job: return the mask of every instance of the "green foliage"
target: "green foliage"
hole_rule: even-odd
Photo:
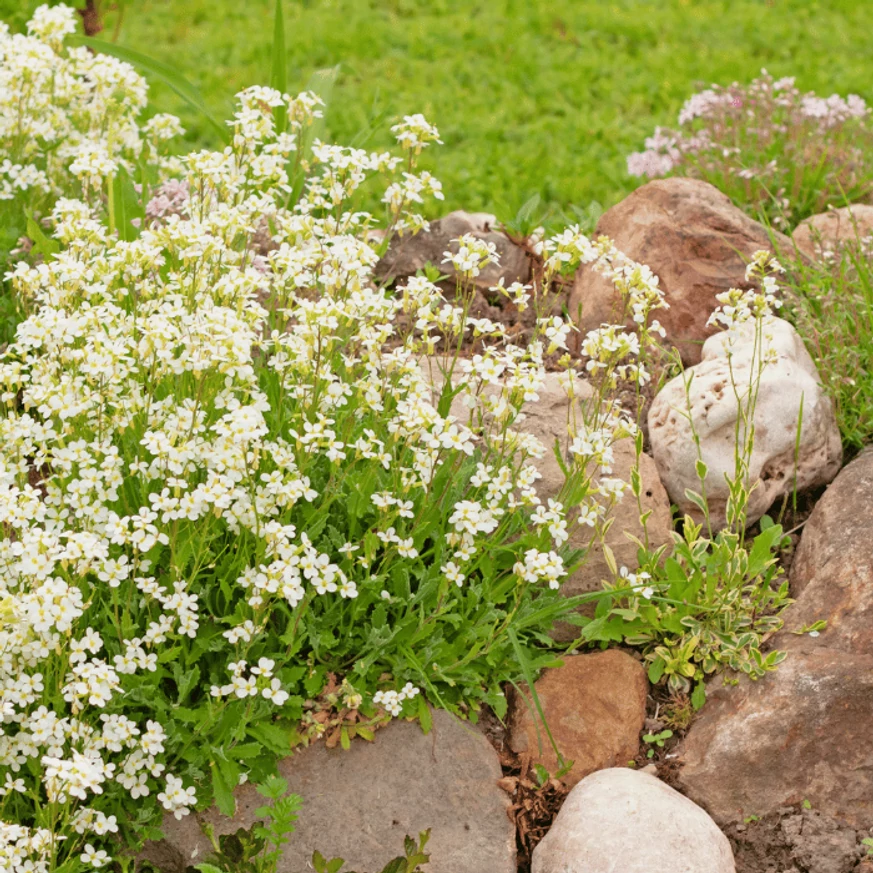
[[[788,586],[776,561],[775,552],[783,537],[781,526],[775,525],[760,533],[748,547],[739,534],[721,530],[713,539],[702,535],[700,526],[686,516],[683,537],[678,537],[671,554],[641,552],[641,569],[638,578],[647,573],[646,588],[630,595],[616,594],[600,602],[594,618],[583,629],[583,639],[605,643],[622,641],[641,648],[648,666],[649,679],[655,684],[663,679],[672,691],[691,692],[691,700],[697,710],[704,702],[703,679],[726,669],[758,678],[784,660],[784,652],[762,652],[763,640],[782,625],[777,613],[788,604]]]
[[[648,733],[643,735],[642,740],[651,746],[657,746],[657,748],[663,748],[667,740],[673,736],[673,731],[669,729],[665,729],[657,733]],[[654,748],[649,748],[647,752],[647,757],[650,758],[654,757],[655,752]]]
[[[387,863],[380,873],[418,873],[423,865],[429,861],[429,855],[424,852],[430,837],[430,829],[421,833],[417,843],[407,835],[404,841],[404,855],[396,857]],[[315,873],[355,873],[343,870],[344,862],[337,858],[327,861],[320,853],[316,852],[313,857],[312,864]]]
[[[835,404],[837,419],[845,447],[856,450],[873,442],[873,252],[870,240],[849,240],[834,252],[832,257],[813,260],[798,257],[790,262],[787,281],[789,291],[785,306],[786,317],[795,324],[815,362],[822,379]]]

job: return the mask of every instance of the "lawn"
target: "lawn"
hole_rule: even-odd
[[[316,69],[340,65],[330,104],[327,129],[336,140],[374,147],[388,146],[391,119],[419,111],[439,126],[447,148],[428,155],[425,162],[444,182],[447,207],[492,211],[509,218],[535,192],[554,207],[586,206],[593,200],[609,206],[639,184],[625,171],[625,159],[658,124],[672,126],[681,103],[698,85],[750,80],[764,67],[777,76],[796,75],[800,87],[822,93],[856,93],[873,100],[873,63],[864,40],[852,38],[873,30],[873,4],[860,2],[665,0],[657,2],[570,0],[489,0],[460,4],[442,0],[287,0],[286,11],[289,81],[302,89]],[[227,114],[232,95],[245,85],[269,81],[273,0],[185,0],[127,0],[118,42],[173,65],[200,88],[217,114]],[[164,85],[153,84],[155,107],[182,114],[192,142],[216,144],[209,128]],[[23,24],[36,3],[0,0],[0,18]],[[111,38],[115,17],[109,13],[106,36]]]

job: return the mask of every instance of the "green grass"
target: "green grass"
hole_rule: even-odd
[[[421,111],[440,127],[446,146],[429,155],[427,163],[444,182],[448,207],[493,211],[508,218],[535,192],[551,205],[586,207],[593,199],[610,206],[639,183],[625,173],[625,154],[638,148],[656,124],[672,125],[681,102],[700,84],[752,79],[764,66],[775,75],[797,75],[800,87],[828,94],[854,92],[873,99],[873,60],[861,35],[873,31],[873,3],[802,0],[660,0],[653,2],[574,0],[316,0],[286,0],[289,83],[302,88],[315,69],[342,65],[330,108],[327,130],[336,140],[381,148],[391,142],[387,127],[396,116]],[[269,82],[273,0],[127,0],[119,42],[172,64],[200,88],[217,114],[227,113],[233,92],[249,84]],[[181,113],[193,141],[215,144],[205,121],[194,116],[168,88],[158,83],[152,88],[156,108]],[[0,0],[0,17],[22,24],[35,1]],[[109,14],[107,36],[115,19]]]

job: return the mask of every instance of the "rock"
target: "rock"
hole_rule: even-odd
[[[792,649],[803,639],[803,646],[821,646],[849,653],[873,655],[873,551],[870,544],[873,539],[873,451],[867,450],[842,470],[817,504],[805,527],[791,571],[790,586],[796,601],[784,614],[785,629],[773,642],[777,647]],[[792,633],[822,620],[828,623],[815,638],[799,637]]]
[[[534,685],[550,731],[564,759],[574,761],[572,769],[561,779],[571,787],[593,771],[624,765],[635,758],[639,750],[639,737],[645,721],[648,683],[644,666],[628,654],[617,649],[566,657],[562,667],[546,670]],[[539,763],[554,775],[558,769],[557,757],[540,720],[531,711],[528,693],[514,695],[509,718],[509,741],[515,753],[531,753],[533,763]]]
[[[858,241],[873,234],[873,206],[859,203],[812,216],[801,222],[793,232],[792,239],[801,252],[811,258],[819,257],[824,251],[836,251],[846,243]]]
[[[532,873],[736,873],[730,843],[703,810],[655,777],[629,769],[614,768],[600,771],[587,777],[571,791],[548,833],[533,851]]]
[[[658,277],[670,309],[658,311],[655,316],[666,330],[668,341],[678,348],[686,365],[700,361],[702,342],[714,332],[706,323],[716,304],[716,295],[735,287],[749,287],[745,281],[745,266],[756,250],[773,248],[767,229],[734,206],[728,197],[707,182],[677,177],[652,181],[638,189],[605,213],[597,224],[595,235],[607,235],[626,256],[648,266]],[[574,318],[581,305],[582,313],[579,325],[583,333],[615,320],[616,293],[612,284],[590,267],[583,266],[577,274],[568,304],[569,311]],[[773,231],[778,249],[793,252],[793,245],[787,237]]]
[[[648,417],[650,441],[658,472],[673,502],[699,522],[703,517],[698,507],[686,497],[686,489],[701,493],[701,484],[696,471],[698,455],[694,434],[700,439],[700,454],[708,469],[705,486],[713,529],[725,527],[729,489],[724,475],[735,476],[736,427],[740,409],[735,390],[745,397],[756,374],[760,374],[754,419],[755,437],[748,472],[749,482],[755,485],[748,502],[748,525],[759,519],[777,499],[791,492],[825,484],[839,472],[842,454],[841,440],[831,400],[824,391],[813,362],[793,326],[781,319],[774,319],[765,329],[776,360],[759,370],[753,324],[711,337],[704,345],[702,361],[668,383],[654,399]],[[691,378],[689,422],[686,382]],[[727,339],[735,339],[729,355],[726,350]],[[797,430],[802,411],[802,424],[799,441]]]
[[[799,814],[783,819],[781,825],[786,840],[792,848],[792,856],[807,873],[852,873],[859,856],[858,837],[854,829],[848,828],[815,810],[804,810]]]
[[[793,604],[783,613],[784,629],[774,638],[773,645],[782,649],[793,649],[802,642],[802,646],[819,646],[847,653],[873,655],[873,555],[870,550],[870,540],[860,542],[867,548],[865,552],[859,547],[855,551],[834,557],[828,564],[826,570],[814,576]],[[800,637],[794,633],[823,620],[827,622],[826,627],[818,632],[816,638]]]
[[[815,576],[827,572],[831,563],[850,553],[858,559],[869,558],[871,553],[870,544],[873,540],[873,448],[864,451],[840,472],[816,505],[804,528],[791,570],[791,592],[794,597],[799,597]]]
[[[719,823],[736,822],[749,815],[765,816],[785,806],[809,801],[813,809],[857,827],[870,827],[873,817],[873,655],[848,654],[807,644],[795,646],[778,669],[755,682],[743,678],[737,686],[725,686],[713,679],[707,691],[707,703],[687,734],[680,762],[679,785],[690,798],[708,810]]]
[[[308,869],[315,849],[327,857],[343,857],[349,869],[380,870],[391,858],[402,853],[404,837],[432,827],[428,873],[516,873],[515,829],[507,814],[509,798],[496,784],[502,773],[497,754],[483,734],[444,711],[434,711],[432,732],[426,736],[417,723],[395,721],[377,733],[374,743],[354,740],[349,751],[327,748],[320,742],[279,763],[280,774],[288,780],[290,791],[302,795],[304,804],[296,830],[278,863],[278,873],[295,873]],[[165,843],[149,845],[143,855],[169,873],[184,873],[186,866],[203,861],[211,848],[193,815],[178,821],[169,816],[164,823]],[[202,815],[221,835],[251,826],[255,809],[263,805],[263,798],[248,784],[237,789],[237,814],[230,820],[213,809]]]
[[[639,470],[642,486],[640,507],[630,492],[614,507],[613,516],[615,520],[604,540],[612,550],[618,565],[633,570],[638,568],[638,546],[628,535],[647,541],[653,549],[670,541],[673,528],[670,501],[658,475],[653,459],[644,453],[639,460]],[[538,492],[543,500],[556,497],[565,483],[565,477],[551,449],[557,439],[567,457],[571,438],[568,428],[568,394],[558,381],[557,374],[547,374],[546,386],[539,391],[539,400],[524,406],[526,418],[517,428],[534,436],[550,450],[536,465],[544,477],[538,484]],[[600,590],[603,580],[612,580],[601,543],[595,543],[590,550],[585,564],[564,580],[560,589],[567,597]],[[614,463],[611,475],[628,483],[636,457],[634,441],[626,437],[613,445]],[[569,548],[584,549],[590,541],[590,529],[577,523],[572,512],[568,520]],[[565,642],[578,636],[578,628],[566,623],[559,623],[553,632],[554,638]],[[575,393],[581,398],[590,397],[592,388],[585,382]],[[641,514],[650,513],[644,529],[640,522]],[[593,615],[594,604],[581,610]]]
[[[471,213],[456,211],[430,224],[430,229],[413,235],[394,236],[386,253],[375,267],[375,275],[382,280],[403,278],[413,275],[429,262],[454,279],[456,274],[451,263],[443,263],[446,251],[457,251],[457,245],[450,242],[469,232],[478,238],[496,244],[500,264],[487,264],[473,282],[479,288],[485,290],[497,284],[503,276],[506,286],[516,281],[524,283],[529,281],[531,273],[530,261],[524,249],[516,245],[504,234],[496,230],[497,220],[495,216],[485,213]]]

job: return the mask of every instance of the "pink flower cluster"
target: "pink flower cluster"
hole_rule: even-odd
[[[803,94],[797,89],[793,76],[775,80],[763,69],[761,77],[744,86],[734,83],[726,87],[715,85],[692,95],[682,106],[678,118],[680,127],[690,128],[687,133],[657,127],[653,136],[645,139],[645,150],[628,155],[627,166],[630,175],[653,178],[664,176],[683,166],[686,156],[692,157],[708,152],[717,152],[723,158],[738,150],[734,143],[748,132],[756,142],[769,142],[779,135],[790,135],[794,129],[810,125],[820,130],[831,130],[853,120],[864,120],[871,111],[863,99],[854,93],[845,98],[835,94],[824,99],[812,93]],[[755,170],[747,166],[736,170],[744,179],[756,174]]]

